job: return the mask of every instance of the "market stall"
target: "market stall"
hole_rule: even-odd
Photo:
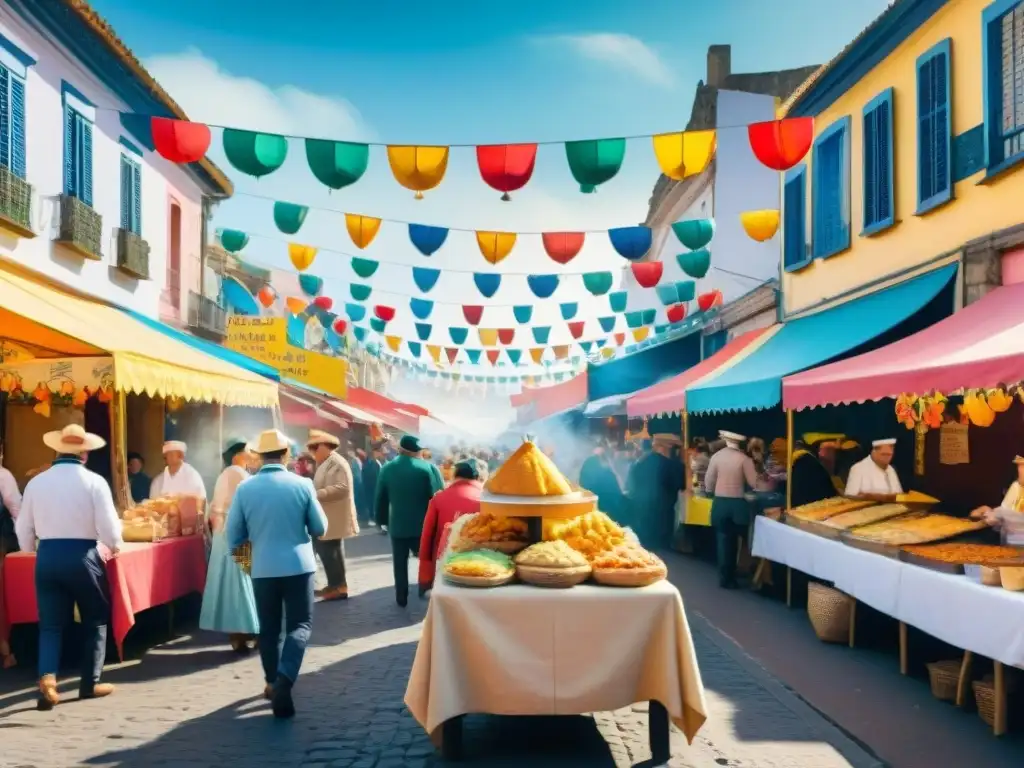
[[[669,721],[675,723],[691,742],[707,717],[703,686],[679,592],[664,579],[667,572],[663,563],[595,507],[596,497],[569,484],[550,460],[532,443],[526,441],[487,482],[479,514],[462,517],[447,530],[437,577],[404,700],[415,718],[439,744],[447,757],[459,757],[461,719],[465,714],[566,715],[618,709],[644,701],[650,701],[650,740],[655,763],[669,760]]]

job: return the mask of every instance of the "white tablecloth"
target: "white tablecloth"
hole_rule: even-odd
[[[948,575],[862,550],[813,535],[765,517],[757,517],[752,551],[755,556],[785,565],[820,579],[833,582],[837,588],[875,609],[952,645],[1024,669],[1024,594],[981,585],[963,576]]]
[[[584,584],[565,590],[513,585],[491,589],[459,588],[441,579],[435,583],[404,700],[412,714],[429,734],[455,716],[472,713],[515,715],[558,715],[610,711],[653,699],[663,704],[674,722],[691,741],[707,717],[703,686],[679,592],[666,581],[642,589],[617,589]]]

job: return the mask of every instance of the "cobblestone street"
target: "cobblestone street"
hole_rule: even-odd
[[[151,766],[293,766],[305,768],[389,768],[443,765],[427,738],[401,703],[427,603],[413,599],[408,609],[400,609],[393,600],[387,539],[372,531],[347,543],[353,596],[348,602],[318,605],[310,648],[296,693],[299,714],[292,722],[275,722],[261,697],[262,681],[257,658],[235,659],[219,637],[198,633],[153,648],[140,659],[109,669],[106,679],[120,686],[114,698],[104,701],[76,702],[74,681],[66,682],[69,700],[51,713],[35,712],[31,669],[5,673],[0,698],[0,729],[4,729],[0,765],[13,768],[52,768],[77,765],[141,768]],[[671,766],[753,768],[871,766],[878,762],[766,673],[723,634],[692,613],[690,619],[708,696],[709,720],[692,746],[673,730]],[[465,766],[593,767],[650,764],[644,705],[616,712],[569,718],[510,718],[476,717],[467,719]]]

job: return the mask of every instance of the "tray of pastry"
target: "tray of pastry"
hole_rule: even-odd
[[[911,514],[860,527],[843,533],[842,540],[852,539],[867,540],[898,547],[936,542],[955,537],[965,533],[981,530],[986,527],[986,523],[944,515],[923,513],[911,513]]]
[[[917,566],[952,574],[964,574],[966,564],[991,567],[1024,565],[1024,551],[1014,547],[970,542],[964,541],[935,543],[920,545],[907,545],[901,548],[899,558],[903,561]]]
[[[853,499],[839,496],[795,507],[787,512],[787,516],[809,521],[822,521],[838,514],[865,508],[876,504],[872,501]]]
[[[844,512],[830,517],[824,521],[824,525],[842,530],[849,530],[878,523],[908,514],[912,510],[901,504],[890,503],[876,505]]]
[[[823,521],[806,519],[787,515],[785,519],[786,524],[799,530],[818,536],[829,539],[838,540],[841,529],[827,526]]]

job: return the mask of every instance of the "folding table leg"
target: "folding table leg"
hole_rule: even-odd
[[[993,732],[995,736],[1001,736],[1005,734],[1007,729],[1007,698],[1005,684],[1005,674],[1004,665],[1000,662],[994,660],[994,686],[995,706]]]
[[[652,755],[652,762],[656,765],[667,763],[670,758],[670,723],[668,709],[657,701],[650,701],[648,709],[649,719],[649,743]]]
[[[965,705],[968,691],[970,687],[972,673],[973,653],[970,651],[965,651],[963,656],[958,680],[956,696],[956,706],[961,708]]]
[[[463,716],[457,716],[444,722],[442,727],[441,748],[442,759],[452,761],[458,761],[462,759],[463,753]]]
[[[899,624],[899,657],[900,673],[904,676],[908,674],[908,666],[909,662],[908,653],[908,629],[906,623],[901,621]]]

